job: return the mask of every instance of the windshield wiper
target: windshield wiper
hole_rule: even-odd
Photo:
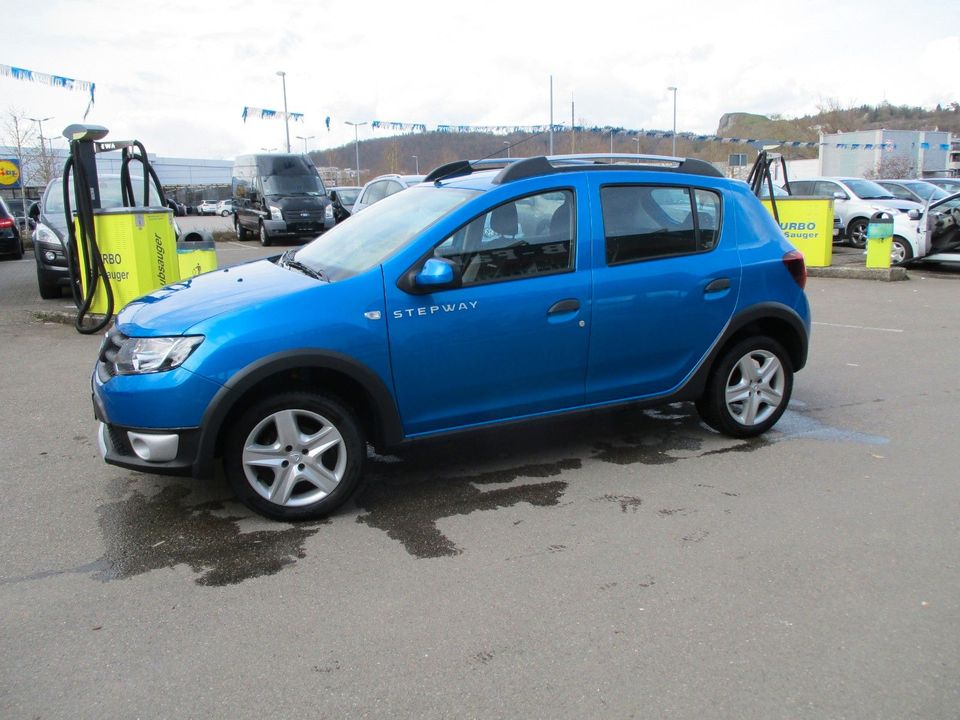
[[[294,249],[291,249],[284,252],[281,256],[279,263],[282,267],[287,267],[298,271],[312,278],[320,280],[329,283],[329,279],[323,271],[315,269],[305,264],[293,259]]]

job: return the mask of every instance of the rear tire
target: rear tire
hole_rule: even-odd
[[[235,225],[236,237],[238,241],[242,241],[247,239],[248,235],[248,231],[244,228],[243,228],[238,219],[235,218]]]
[[[238,499],[255,511],[270,518],[286,521],[316,519],[332,512],[350,497],[360,483],[367,448],[360,427],[351,411],[337,399],[305,391],[289,391],[264,397],[244,412],[229,431],[225,445],[224,466],[227,477]]]
[[[746,438],[758,436],[770,429],[780,418],[788,405],[792,391],[793,371],[789,355],[777,341],[767,336],[753,336],[736,343],[723,354],[711,372],[704,395],[695,403],[703,421],[716,430],[731,437]]]

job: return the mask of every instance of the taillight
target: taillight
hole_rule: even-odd
[[[782,260],[787,269],[795,281],[801,289],[805,288],[807,276],[804,258],[801,252],[797,250],[791,250],[784,255]]]
[[[0,229],[11,228],[14,226],[14,220],[11,218],[0,218]]]

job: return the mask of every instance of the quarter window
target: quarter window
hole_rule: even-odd
[[[434,256],[451,260],[457,265],[464,286],[503,280],[565,272],[573,269],[575,249],[575,194],[567,189],[528,196],[499,206],[467,223],[435,248]]]
[[[720,198],[715,192],[678,187],[636,186],[612,186],[601,188],[601,202],[606,243],[606,260],[609,265],[708,251],[714,247],[718,239],[720,223]]]

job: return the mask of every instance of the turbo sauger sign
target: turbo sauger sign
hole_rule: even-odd
[[[19,161],[10,157],[5,159],[0,159],[0,186],[8,188],[19,188],[21,176]]]

